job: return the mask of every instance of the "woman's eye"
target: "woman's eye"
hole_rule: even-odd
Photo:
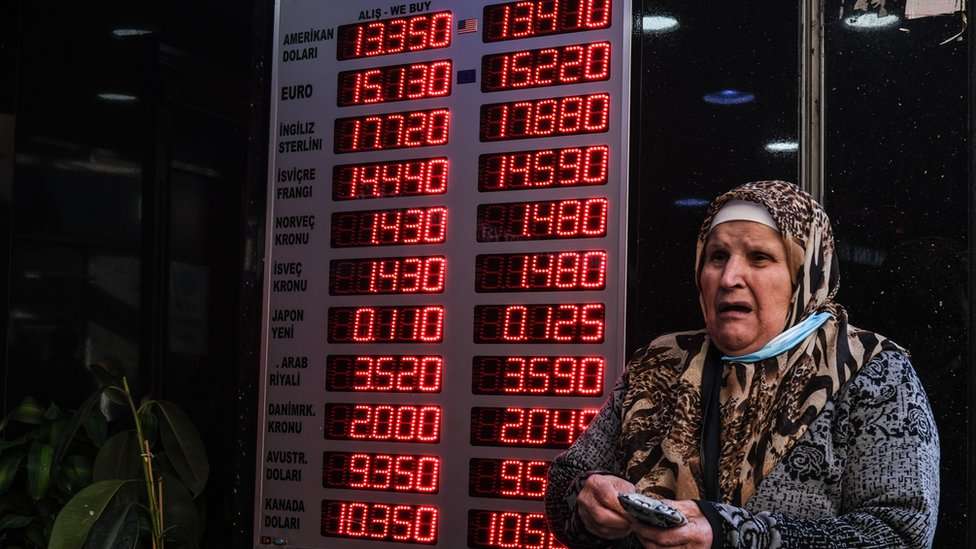
[[[728,256],[727,252],[721,251],[713,251],[709,256],[709,260],[714,262],[715,261],[724,261]]]

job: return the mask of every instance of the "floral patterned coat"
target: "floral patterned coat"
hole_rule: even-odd
[[[906,354],[887,350],[874,357],[835,396],[789,453],[784,456],[743,507],[711,502],[721,520],[713,524],[714,546],[729,549],[826,548],[930,548],[936,527],[939,495],[939,440],[928,400]],[[576,512],[575,500],[585,478],[594,472],[622,473],[622,457],[617,445],[620,426],[621,396],[626,392],[625,375],[583,436],[565,452],[558,456],[551,465],[546,501],[547,518],[556,537],[571,549],[620,548],[641,547],[634,536],[615,541],[604,540],[587,532]]]

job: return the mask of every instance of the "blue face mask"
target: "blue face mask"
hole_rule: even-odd
[[[754,363],[776,356],[793,348],[818,329],[833,316],[828,312],[820,312],[809,316],[804,320],[778,335],[757,351],[746,355],[736,356],[722,356],[721,360],[744,363]]]

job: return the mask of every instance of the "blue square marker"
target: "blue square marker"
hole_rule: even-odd
[[[476,69],[469,69],[467,70],[459,70],[457,73],[457,84],[463,84],[472,83],[476,82]]]

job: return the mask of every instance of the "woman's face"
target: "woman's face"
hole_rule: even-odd
[[[708,333],[719,349],[727,355],[737,356],[755,352],[784,329],[792,294],[792,283],[786,260],[786,249],[778,232],[768,226],[750,221],[731,221],[717,225],[710,233],[703,252],[703,263],[700,275],[701,301]]]

